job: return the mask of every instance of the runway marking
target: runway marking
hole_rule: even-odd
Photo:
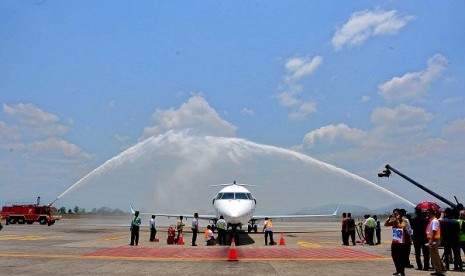
[[[0,236],[0,240],[6,241],[8,240],[27,241],[34,241],[45,240],[53,238],[56,238],[57,236],[52,237],[48,236],[30,235],[21,235],[7,234],[9,235],[4,235]],[[60,236],[58,237],[62,237],[64,236]]]
[[[323,246],[319,245],[321,244],[308,242],[302,241],[300,241],[296,243],[298,244],[298,245],[303,247],[310,248],[320,248]]]

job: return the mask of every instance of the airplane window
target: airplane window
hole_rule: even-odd
[[[247,193],[236,193],[235,196],[236,199],[248,199],[247,195],[245,194]]]
[[[253,197],[251,193],[246,193],[246,194],[249,200],[250,198],[252,201]]]
[[[216,197],[216,199],[221,199],[221,198],[223,195],[223,193],[219,193]]]
[[[234,199],[234,193],[224,193],[221,199]]]

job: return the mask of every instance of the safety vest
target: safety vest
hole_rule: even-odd
[[[439,221],[436,219],[438,218],[435,218],[431,219],[426,229],[426,232],[428,240],[435,240],[439,241],[441,237],[441,231]],[[438,224],[438,228],[436,232],[435,232],[433,237],[433,230],[431,229],[432,227],[433,221],[436,221]]]
[[[272,222],[271,220],[267,220],[265,224],[265,230],[270,231],[272,230]]]
[[[135,226],[139,226],[141,224],[140,219],[139,217],[135,217],[132,222],[132,225]]]
[[[465,227],[464,220],[462,219],[458,219],[457,221],[459,224],[460,233],[459,238],[460,236],[460,242],[465,242]]]
[[[217,221],[217,225],[216,226],[220,229],[225,230],[226,228],[226,224],[225,220],[221,219]]]
[[[182,220],[179,220],[177,224],[177,229],[178,231],[183,230],[184,222],[183,224]]]

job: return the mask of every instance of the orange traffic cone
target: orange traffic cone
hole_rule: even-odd
[[[234,238],[232,238],[231,243],[230,249],[229,252],[229,256],[228,261],[238,261],[238,257],[237,250],[235,246],[235,243]]]
[[[285,238],[284,240],[283,233],[281,233],[280,241],[279,245],[286,245]]]
[[[184,242],[183,235],[181,232],[177,242],[178,245],[184,245]]]

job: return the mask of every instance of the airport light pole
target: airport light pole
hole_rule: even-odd
[[[378,173],[378,177],[389,177],[391,173],[391,171],[395,173],[426,192],[440,200],[453,208],[456,208],[457,204],[453,203],[453,202],[448,200],[440,195],[420,184],[414,180],[400,172],[388,164],[385,167],[385,169],[382,173]]]

